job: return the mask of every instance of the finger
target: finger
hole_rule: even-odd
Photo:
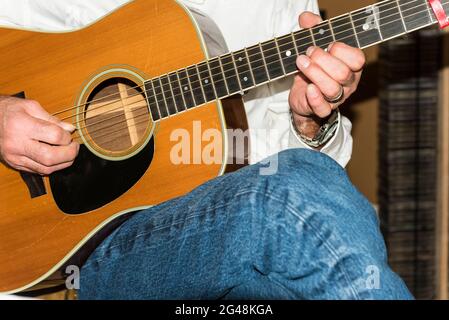
[[[303,12],[299,17],[299,24],[301,28],[311,28],[323,21],[322,20],[320,16],[315,14],[311,12]]]
[[[351,68],[339,59],[333,56],[329,53],[318,47],[310,47],[307,51],[307,56],[332,78],[342,85],[345,86],[349,86],[354,83],[355,79],[354,72],[350,69]]]
[[[71,124],[66,122],[61,121],[44,110],[38,102],[32,100],[28,100],[28,104],[26,109],[29,115],[48,122],[55,124],[59,126],[63,129],[71,133],[75,131],[76,127]]]
[[[323,119],[327,117],[331,114],[333,109],[330,103],[327,102],[318,87],[314,84],[308,84],[306,94],[309,106],[313,111],[315,115]]]
[[[319,90],[330,100],[331,100],[337,97],[341,94],[341,86],[338,82],[333,79],[317,64],[313,62],[310,58],[305,55],[300,55],[297,59],[297,64],[299,69],[310,81],[318,86]]]
[[[333,56],[340,60],[350,68],[353,72],[357,72],[361,71],[364,66],[366,62],[365,56],[362,50],[355,48],[349,46],[343,43],[332,43],[328,48],[328,52]]]
[[[40,174],[41,175],[49,175],[57,171],[59,171],[65,169],[69,167],[73,164],[73,162],[69,162],[53,166],[48,167],[36,162],[33,160],[25,157],[21,157],[19,161],[20,165],[14,166],[18,170],[23,171]]]
[[[70,145],[64,146],[53,146],[43,143],[35,141],[32,141],[24,147],[25,152],[24,155],[37,163],[47,167],[50,167],[66,163],[73,162],[78,154],[79,148],[79,144],[73,141]]]
[[[304,116],[308,116],[314,113],[308,104],[306,93],[306,89],[309,82],[305,78],[303,74],[299,73],[294,77],[293,85],[290,91],[289,98],[289,103],[291,107],[293,112],[299,115]]]
[[[31,122],[30,127],[31,129],[29,132],[29,137],[35,140],[47,143],[53,145],[60,145],[58,146],[69,145],[72,141],[71,134],[60,126],[50,122],[36,118],[27,119]]]

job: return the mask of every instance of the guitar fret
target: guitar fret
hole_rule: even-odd
[[[254,76],[253,70],[250,64],[250,61],[247,49],[246,47],[244,50],[247,61],[247,64],[250,71],[251,76],[253,80],[254,85],[256,85],[257,84]]]
[[[209,62],[206,63],[208,70],[210,79],[211,79],[212,86],[213,88],[214,94],[216,98],[217,100],[219,96],[217,93],[217,90],[215,86],[215,81],[213,80],[213,76],[211,70],[211,68]]]
[[[397,1],[393,1],[389,2],[383,3],[381,7],[379,5],[379,11],[380,23],[379,21],[380,28],[380,32],[382,36],[382,40],[388,39],[397,36],[406,32],[406,30],[404,27],[404,23]]]
[[[278,38],[277,41],[279,48],[280,48],[281,60],[283,64],[285,73],[288,74],[297,71],[296,60],[297,54],[296,47],[291,34],[286,36]]]
[[[314,47],[315,45],[316,47],[316,43],[313,33],[312,28],[311,28],[308,30],[311,36],[312,42]]]
[[[425,5],[427,6],[427,10],[426,10],[429,16],[430,21],[433,21],[433,15],[430,10],[429,2],[427,1],[425,1]],[[441,0],[443,8],[444,10],[444,0]]]
[[[242,88],[241,88],[237,74],[237,71],[234,64],[232,54],[228,54],[220,57],[221,64],[223,68],[224,72],[225,79],[229,93],[229,95],[242,92]]]
[[[429,14],[431,21],[431,22],[436,23],[438,22],[437,18],[436,18],[434,13],[431,8],[429,3],[427,1],[426,6],[427,4],[427,10]],[[445,10],[447,15],[449,15],[449,10],[447,10],[446,11],[445,6],[448,5],[443,3],[443,7]]]
[[[188,109],[187,103],[185,98],[184,95],[182,86],[179,75],[178,71],[176,71],[176,75],[179,86],[179,87],[181,94],[184,104],[185,109]]]
[[[274,40],[276,47],[279,58],[280,62],[281,60],[281,65],[283,72],[284,75],[287,74],[287,73],[283,64],[283,60],[280,52],[279,45],[276,37]]]
[[[352,19],[352,15],[350,12],[348,15],[350,19],[351,24],[354,31],[355,38],[357,43],[357,47],[360,48],[361,48],[361,46],[356,30],[353,18]]]
[[[206,62],[205,62],[198,64],[197,67],[204,94],[206,98],[206,102],[214,101],[218,98],[215,94],[214,88],[213,88],[211,79],[208,67]]]
[[[396,0],[396,4],[398,8],[399,13],[401,18],[401,22],[403,25],[404,30],[406,33],[407,29],[404,18],[403,14],[401,10],[400,4],[398,0]]]
[[[224,81],[226,88],[228,96],[229,95],[231,94],[231,90],[230,92],[229,87],[227,83],[226,76],[224,69],[223,64],[220,57],[218,59],[220,66],[223,76]]]
[[[413,1],[407,0],[398,0],[399,4],[399,8],[402,13],[404,17],[404,21],[406,26],[406,31],[410,32],[425,26],[431,23],[429,12],[424,12],[428,10],[422,10],[423,5],[427,5],[427,0],[417,0]],[[406,12],[406,14],[403,13]]]
[[[258,44],[260,51],[260,52],[262,59],[266,72],[268,79],[269,81],[270,79],[270,77],[267,64],[265,57],[263,53],[263,49],[261,43]]]
[[[254,87],[254,82],[253,78],[251,74],[250,67],[244,50],[241,50],[234,53],[233,54],[233,60],[237,70],[240,83],[242,90],[246,90],[251,88]]]
[[[238,81],[239,86],[241,90],[239,91],[243,92],[243,88],[242,83],[240,79],[240,75],[238,71],[236,62],[234,56],[235,55],[231,52],[230,54],[232,58],[232,62],[236,71],[236,77]]]
[[[198,65],[195,65],[196,69],[195,71],[197,72],[198,78],[198,83],[199,83],[202,94],[202,95],[204,98],[205,102],[208,101],[207,97],[205,93],[203,82],[201,78],[201,76],[199,70]]]
[[[178,108],[176,99],[173,88],[169,75],[167,75],[168,85],[169,83],[170,92],[172,96],[172,98],[174,101],[175,110],[175,114],[179,112],[179,109]]]
[[[290,36],[292,40],[293,47],[295,51],[297,57],[299,54],[298,49],[296,45],[296,42],[294,33],[292,33],[294,32],[290,33]]]
[[[187,68],[188,80],[190,85],[192,89],[193,97],[195,102],[195,106],[199,106],[205,103],[205,97],[201,83],[199,79],[198,71],[197,70],[196,65]],[[196,84],[200,84],[197,87]]]
[[[180,82],[177,73],[175,73],[177,72],[169,74],[169,76],[170,84],[172,88],[173,94],[176,104],[178,112],[179,113],[184,111],[187,109],[185,101],[183,96]]]
[[[331,22],[330,20],[326,21],[328,22],[329,29],[331,33],[333,40],[334,43],[336,40],[336,39],[333,28],[332,27]]]
[[[151,81],[147,81],[144,83],[145,87],[145,91],[148,103],[148,105],[152,118],[153,122],[160,120],[161,118],[160,112],[157,103],[157,101],[155,97],[154,89]]]
[[[308,48],[313,45],[313,41],[310,30],[303,30],[296,32],[294,35],[297,52],[298,56],[299,55],[305,54]]]
[[[311,29],[312,31],[313,36],[315,40],[315,45],[320,48],[325,49],[333,42],[333,40],[331,36],[330,26],[328,22],[324,22]]]
[[[195,102],[193,96],[193,92],[189,81],[187,75],[187,69],[183,69],[178,71],[178,76],[180,83],[181,90],[185,101],[185,105],[187,109],[193,108],[195,106]]]
[[[268,70],[269,74],[271,80],[276,79],[285,75],[284,71],[283,70],[282,64],[279,58],[278,51],[275,44],[274,40],[273,40],[263,43],[262,44],[262,54],[264,55]]]
[[[247,51],[249,58],[248,60],[250,64],[253,75],[253,78],[256,84],[261,84],[269,81],[269,77],[268,70],[265,63],[262,53],[260,45],[256,45],[247,49]]]
[[[379,12],[376,6],[369,6],[367,7],[351,13],[354,23],[356,32],[361,48],[363,48],[376,43],[382,41],[379,25]]]
[[[170,94],[170,89],[168,77],[169,76],[165,75],[161,77],[160,76],[159,80],[164,98],[167,107],[168,113],[169,116],[177,113],[177,109],[176,108],[174,99]]]
[[[349,15],[345,15],[340,17],[332,19],[330,21],[337,42],[342,42],[350,46],[355,47],[360,47],[356,37],[355,29],[352,27],[351,19]],[[351,27],[348,28],[349,24]]]
[[[208,62],[210,63],[209,64],[211,69],[212,70],[216,72],[212,72],[212,76],[214,84],[215,89],[216,88],[217,95],[218,99],[229,95],[229,93],[226,82],[224,78],[224,72],[219,58],[215,58]]]
[[[160,84],[160,78],[157,78],[152,80],[152,82],[155,94],[156,99],[158,102],[158,106],[162,107],[159,109],[161,116],[161,118],[165,118],[169,116],[168,110]]]

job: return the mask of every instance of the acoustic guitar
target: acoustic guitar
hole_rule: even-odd
[[[45,177],[15,171],[0,163],[0,293],[13,293],[29,289],[47,279],[60,275],[66,265],[81,265],[99,242],[132,213],[185,194],[208,180],[246,164],[245,155],[235,161],[226,128],[248,129],[241,97],[243,93],[256,87],[297,73],[296,57],[312,45],[326,48],[331,42],[339,41],[361,49],[439,22],[445,27],[444,19],[449,10],[449,1],[405,0],[384,1],[324,22],[313,28],[291,33],[235,52],[228,51],[218,28],[209,18],[173,0],[135,0],[90,26],[72,32],[50,33],[11,29],[0,29],[0,94],[39,100],[49,113],[78,127],[73,137],[81,143],[80,153],[72,167]],[[210,129],[220,133],[218,137],[205,139],[199,150],[212,143],[214,147],[210,153],[213,161],[203,161],[190,154],[190,162],[173,162],[173,132],[179,129],[193,137],[196,121],[200,121],[202,133]]]

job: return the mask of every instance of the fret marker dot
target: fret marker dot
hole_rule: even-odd
[[[247,82],[248,81],[248,77],[244,77],[244,81]]]
[[[188,87],[184,87],[184,90],[187,91],[188,91]]]
[[[370,30],[371,27],[370,24],[367,23],[363,25],[363,30],[366,31]]]
[[[325,31],[324,29],[320,29],[319,32],[320,35],[322,35],[326,32]]]
[[[209,80],[207,78],[204,82],[206,83],[204,84],[208,84],[209,82]]]
[[[289,49],[288,51],[285,52],[287,53],[285,53],[287,57],[289,57],[293,54],[292,53]]]
[[[243,60],[242,56],[241,58],[240,56],[238,59],[239,62],[242,62]]]

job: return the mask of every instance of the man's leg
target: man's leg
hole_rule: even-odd
[[[82,269],[80,299],[349,299],[405,299],[412,298],[404,283],[388,266],[385,245],[379,230],[377,217],[372,207],[350,182],[344,170],[330,158],[317,152],[299,149],[285,151],[278,155],[279,169],[276,174],[269,176],[260,175],[261,164],[251,166],[209,182],[185,196],[138,213],[120,227],[97,249]]]

